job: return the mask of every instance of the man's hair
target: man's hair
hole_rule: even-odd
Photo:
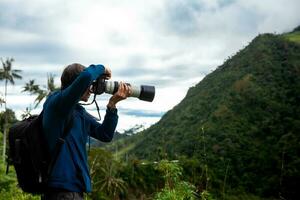
[[[77,77],[85,68],[86,67],[82,65],[77,63],[73,63],[73,64],[68,65],[64,70],[61,76],[61,88],[62,90],[68,87]]]

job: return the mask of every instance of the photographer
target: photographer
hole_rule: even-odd
[[[82,200],[84,192],[91,192],[91,183],[87,160],[86,144],[88,136],[90,136],[104,142],[110,142],[113,137],[118,121],[116,105],[119,101],[126,99],[131,93],[129,86],[121,82],[118,90],[109,100],[107,107],[106,114],[102,124],[100,123],[83,108],[78,101],[88,101],[90,94],[90,87],[94,80],[101,76],[107,79],[111,79],[111,70],[103,65],[92,65],[86,68],[82,65],[77,63],[67,66],[64,70],[61,77],[61,90],[53,93],[49,96],[43,106],[44,113],[43,116],[43,128],[50,152],[54,153],[56,142],[63,132],[65,127],[64,126],[71,124],[68,130],[68,134],[56,160],[48,182],[48,191],[43,195],[42,199],[49,200],[71,199]]]

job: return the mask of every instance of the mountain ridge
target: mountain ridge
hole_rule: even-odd
[[[269,34],[261,34],[254,38],[247,47],[239,51],[188,91],[183,100],[171,110],[164,114],[161,120],[146,130],[118,144],[121,147],[131,146],[121,153],[144,159],[150,160],[171,159],[180,159],[184,157],[199,160],[201,171],[200,176],[209,166],[209,172],[206,178],[213,178],[211,185],[212,187],[221,189],[225,173],[228,177],[228,184],[232,188],[242,188],[248,192],[263,196],[272,196],[279,193],[291,199],[299,193],[296,189],[300,182],[300,120],[299,116],[300,110],[300,46],[297,39],[300,35],[296,28],[294,32],[279,35]]]

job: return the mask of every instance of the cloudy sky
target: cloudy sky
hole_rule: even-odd
[[[0,0],[0,58],[14,57],[13,69],[22,69],[23,80],[17,81],[15,86],[9,86],[8,107],[14,109],[18,116],[29,106],[33,107],[34,97],[21,92],[23,85],[31,79],[35,79],[36,83],[45,85],[49,73],[55,74],[55,84],[60,85],[59,77],[65,65],[76,62],[86,65],[101,63],[112,68],[113,80],[122,80],[136,85],[145,84],[154,85],[156,89],[155,100],[151,103],[131,98],[119,104],[120,122],[117,130],[123,130],[138,124],[150,125],[158,121],[165,112],[171,109],[183,99],[189,87],[193,86],[209,73],[240,49],[244,48],[256,35],[267,32],[272,33],[288,32],[300,24],[300,17],[299,12],[300,0],[129,0],[18,0]],[[97,98],[103,113],[110,95],[103,95]],[[88,106],[88,110],[96,116],[94,106]],[[0,87],[3,96],[4,86],[3,81]],[[39,112],[42,107],[38,107],[34,112]]]

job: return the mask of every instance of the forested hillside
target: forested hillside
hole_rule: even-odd
[[[300,31],[298,26],[293,32],[279,35],[271,34],[260,34],[246,47],[227,60],[220,66],[195,86],[189,89],[184,99],[176,106],[164,115],[160,121],[148,129],[136,135],[117,143],[119,147],[123,146],[123,156],[135,156],[140,159],[159,160],[163,158],[172,159],[187,159],[191,161],[189,166],[185,169],[198,187],[209,187],[220,192],[229,189],[233,191],[244,191],[266,197],[274,197],[288,199],[294,199],[299,196],[300,174],[300,62]]]

